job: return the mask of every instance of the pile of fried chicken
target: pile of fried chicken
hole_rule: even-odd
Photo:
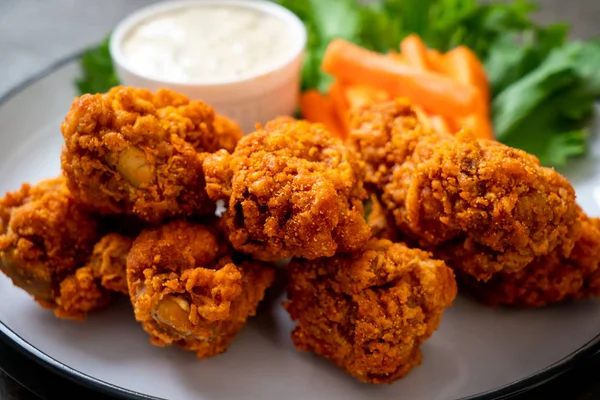
[[[156,346],[178,345],[204,358],[223,353],[256,310],[275,277],[273,261],[289,259],[286,309],[297,325],[291,334],[295,347],[324,356],[362,382],[391,383],[421,363],[421,346],[438,327],[445,309],[452,305],[459,288],[485,304],[521,307],[537,307],[600,295],[600,219],[587,217],[577,204],[575,192],[567,180],[552,169],[542,167],[534,156],[490,140],[478,139],[465,130],[452,136],[429,131],[408,103],[400,100],[362,107],[351,116],[352,129],[346,143],[331,135],[323,126],[283,116],[244,136],[237,125],[205,104],[170,91],[115,87],[106,94],[84,95],[75,99],[61,129],[65,142],[61,156],[62,176],[32,185],[26,184],[0,200],[0,269],[22,289],[60,318],[81,320],[121,296],[129,296],[137,320]],[[220,200],[226,207],[221,216],[215,213]]]

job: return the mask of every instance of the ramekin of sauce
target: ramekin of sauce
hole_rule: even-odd
[[[219,112],[237,121],[245,132],[252,131],[256,123],[263,123],[278,116],[294,114],[299,93],[302,60],[307,38],[306,30],[302,22],[290,11],[272,2],[263,0],[185,0],[160,3],[139,10],[120,22],[111,35],[110,50],[117,74],[123,85],[156,90],[166,88],[182,93],[193,99],[202,100],[211,105]]]

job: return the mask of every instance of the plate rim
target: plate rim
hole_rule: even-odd
[[[33,345],[13,331],[10,327],[0,320],[0,340],[10,345],[22,355],[36,362],[49,370],[83,386],[112,396],[135,400],[165,400],[161,398],[134,391],[115,385],[81,372],[50,356]],[[480,393],[455,400],[497,400],[506,399],[534,388],[576,367],[578,363],[593,356],[600,351],[600,333],[573,352],[542,369],[534,373],[504,385]],[[23,80],[0,95],[0,108],[20,93],[39,81],[71,63],[78,61],[86,50],[84,49],[63,57],[52,63],[47,67]]]

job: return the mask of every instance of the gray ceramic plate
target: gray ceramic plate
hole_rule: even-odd
[[[158,348],[150,345],[147,336],[134,320],[127,301],[93,316],[83,323],[62,321],[38,307],[28,295],[13,286],[7,278],[0,276],[0,332],[5,339],[44,365],[79,382],[111,394],[131,398],[165,398],[181,400],[279,399],[296,400],[312,398],[349,400],[412,399],[441,400],[467,398],[488,399],[505,397],[536,385],[568,369],[600,348],[600,301],[591,301],[537,310],[518,311],[490,309],[460,297],[445,314],[440,328],[423,347],[424,363],[405,378],[391,385],[373,386],[358,383],[321,358],[295,351],[289,336],[292,323],[280,305],[284,293],[273,289],[259,317],[252,321],[226,353],[216,358],[200,361],[191,354],[175,348]],[[77,73],[76,57],[71,57],[12,91],[0,101],[0,194],[18,188],[23,181],[35,182],[59,174],[59,155],[62,143],[59,126],[74,96],[72,82]],[[594,199],[594,192],[600,185],[600,140],[594,135],[592,151],[586,158],[573,163],[566,174],[576,188],[580,203],[589,214],[600,216],[600,206]]]

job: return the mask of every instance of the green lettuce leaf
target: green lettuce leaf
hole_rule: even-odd
[[[76,80],[75,84],[80,94],[89,93],[102,93],[107,91],[113,87],[119,85],[119,81],[114,70],[109,50],[109,37],[108,37],[96,47],[88,50],[83,54],[80,60],[80,68],[82,72],[82,76]]]
[[[594,101],[600,94],[600,71],[597,67],[600,63],[600,45],[596,42],[572,42],[553,50],[539,66],[503,90],[493,102],[493,120],[497,139],[505,144],[525,150],[539,157],[544,165],[563,167],[569,157],[581,155],[586,152],[587,127],[593,114]]]

